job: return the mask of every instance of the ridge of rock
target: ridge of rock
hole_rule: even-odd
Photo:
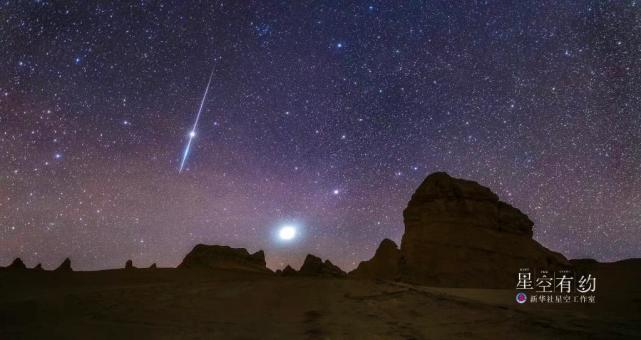
[[[346,275],[344,271],[337,266],[332,263],[328,260],[322,261],[319,257],[309,254],[308,254],[305,259],[303,264],[299,270],[297,275],[308,276],[317,276],[338,277],[342,277]]]
[[[232,248],[228,246],[211,245],[197,244],[186,256],[178,267],[182,269],[225,269],[244,270],[260,272],[271,272],[266,266],[264,251],[261,250],[251,255],[245,248]]]

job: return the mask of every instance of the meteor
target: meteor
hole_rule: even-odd
[[[209,79],[196,116],[194,124],[191,130],[188,135],[189,139],[183,153],[182,159],[180,164],[179,173],[181,173],[183,169],[190,151],[193,139],[196,135],[196,130],[202,111],[208,92],[214,72],[214,68],[212,66],[212,70],[210,74]]]

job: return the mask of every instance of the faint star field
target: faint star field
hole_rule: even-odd
[[[269,267],[299,266],[308,252],[327,259],[347,270],[371,256],[383,237],[399,241],[403,232],[402,212],[415,189],[428,174],[437,170],[477,181],[529,215],[535,223],[534,237],[544,245],[571,258],[590,257],[605,261],[641,256],[641,14],[641,4],[629,1],[529,2],[391,2],[141,1],[102,1],[70,2],[1,0],[0,6],[0,266],[20,255],[30,267],[39,262],[51,269],[69,255],[76,270],[122,267],[128,258],[137,266],[175,266],[197,242],[265,250]],[[215,71],[186,167],[178,174],[181,158],[214,59]],[[291,242],[275,242],[278,227],[294,222],[298,230]]]

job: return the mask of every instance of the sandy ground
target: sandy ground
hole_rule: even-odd
[[[46,272],[14,273],[0,272],[0,339],[184,339],[423,339],[598,339],[641,338],[641,291],[611,292],[605,289],[597,295],[597,303],[593,305],[519,305],[514,302],[515,290],[459,289],[421,287],[388,282],[267,276],[225,271],[210,273],[166,269],[118,270],[61,274]]]

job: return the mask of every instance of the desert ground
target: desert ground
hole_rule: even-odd
[[[641,338],[641,289],[630,281],[620,290],[601,289],[597,295],[597,303],[590,305],[552,305],[518,304],[514,302],[515,290],[433,288],[383,281],[342,278],[288,277],[230,270],[121,269],[105,271],[60,273],[40,271],[14,272],[8,271],[0,272],[0,339],[208,339],[212,338],[231,339],[592,339],[624,339]]]

